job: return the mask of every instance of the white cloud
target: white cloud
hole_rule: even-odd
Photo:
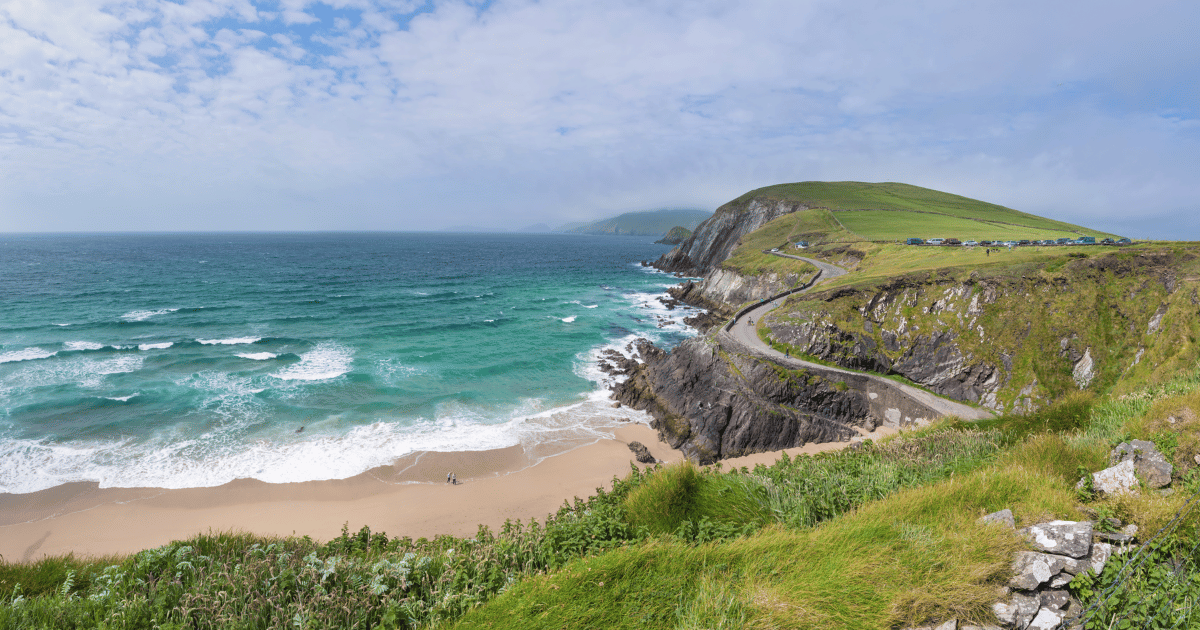
[[[1031,3],[741,2],[499,0],[493,4],[290,0],[260,7],[247,0],[149,0],[83,1],[13,0],[0,7],[0,229],[265,229],[442,227],[448,203],[461,203],[462,220],[506,225],[665,205],[716,205],[753,187],[802,179],[904,180],[1087,224],[1122,221],[1132,205],[1166,225],[1180,212],[1194,210],[1200,188],[1190,170],[1200,156],[1200,88],[1191,77],[1200,55],[1193,33],[1200,19],[1184,2]]]

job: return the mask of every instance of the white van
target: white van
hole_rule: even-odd
[[[929,245],[934,245],[938,246],[943,245],[945,238],[932,238],[925,241]]]

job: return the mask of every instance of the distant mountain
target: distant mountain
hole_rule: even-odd
[[[662,236],[678,225],[693,231],[704,220],[712,215],[711,211],[688,209],[663,209],[661,210],[627,213],[611,218],[582,225],[570,224],[559,227],[556,232],[587,234],[613,235]]]

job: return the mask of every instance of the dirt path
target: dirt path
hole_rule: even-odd
[[[954,415],[966,420],[975,420],[995,417],[991,412],[938,396],[929,392],[873,374],[851,371],[826,365],[817,364],[790,357],[770,347],[758,337],[756,326],[762,317],[782,304],[783,300],[776,297],[739,315],[728,330],[722,329],[717,336],[727,335],[740,345],[750,349],[757,355],[790,368],[818,368],[848,374],[866,375],[881,386],[901,391],[943,415]],[[844,269],[827,263],[807,258],[775,252],[766,252],[775,255],[803,261],[816,266],[821,272],[813,287],[847,273]],[[811,287],[797,293],[810,291]]]

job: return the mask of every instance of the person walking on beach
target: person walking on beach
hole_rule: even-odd
[[[453,473],[448,472],[447,475],[446,481],[447,483],[451,483],[451,481]]]
[[[452,473],[451,476],[451,484],[453,485],[457,485],[457,480],[456,475]]]

